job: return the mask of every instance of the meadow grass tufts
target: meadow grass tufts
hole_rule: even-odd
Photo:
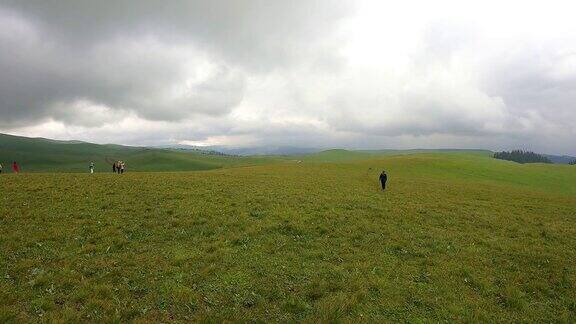
[[[437,153],[331,161],[309,161],[183,173],[71,174],[21,174],[0,176],[0,322],[249,321],[308,322],[391,321],[428,322],[452,321],[471,322],[571,322],[576,314],[576,174],[570,166],[546,165],[520,165],[476,155]],[[391,176],[387,191],[382,192],[377,181],[382,168]]]

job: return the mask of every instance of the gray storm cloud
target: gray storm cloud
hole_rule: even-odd
[[[422,1],[386,5],[377,1],[302,0],[288,1],[249,0],[237,1],[134,1],[0,0],[0,130],[17,134],[132,144],[162,144],[183,142],[236,145],[282,145],[328,147],[441,147],[526,148],[553,153],[576,153],[574,143],[576,64],[576,36],[570,33],[570,18],[554,16],[571,8],[565,6],[549,11],[535,6],[509,23],[506,8],[493,1],[472,10],[443,0],[431,7]],[[548,33],[526,33],[535,17],[550,21]],[[448,13],[457,11],[456,19]],[[415,5],[423,10],[411,11]]]
[[[144,118],[156,120],[172,120],[186,118],[196,114],[220,115],[229,113],[242,99],[248,72],[261,73],[269,69],[284,67],[306,55],[311,43],[321,43],[318,35],[342,14],[341,6],[334,2],[329,5],[323,1],[293,1],[289,3],[262,1],[137,1],[1,1],[0,6],[0,47],[0,69],[4,72],[0,81],[1,107],[3,115],[2,126],[25,124],[49,117],[55,117],[72,124],[76,122],[83,123],[83,118],[72,120],[78,114],[73,112],[68,116],[62,115],[62,108],[67,102],[72,110],[78,108],[77,101],[89,102],[116,110],[132,110]]]

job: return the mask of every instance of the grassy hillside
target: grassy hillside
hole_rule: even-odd
[[[428,153],[428,154],[435,153],[465,155],[490,156],[492,152],[484,150],[420,150],[416,149],[408,150],[356,150],[334,149],[314,153],[295,156],[293,157],[300,160],[310,162],[344,162],[357,161],[376,158],[386,156],[419,154]]]
[[[471,154],[433,154],[382,157],[344,163],[283,163],[187,173],[69,174],[11,174],[0,176],[0,279],[0,321],[41,321],[88,322],[141,320],[146,321],[316,321],[501,322],[574,322],[576,312],[576,167],[552,165],[521,165]],[[381,192],[376,178],[382,168],[390,174],[389,191]]]
[[[88,172],[88,166],[91,161],[95,162],[95,172],[111,172],[111,162],[119,160],[125,161],[128,171],[188,171],[209,170],[227,167],[268,164],[282,161],[329,162],[336,163],[357,161],[392,155],[403,155],[423,153],[465,154],[490,155],[490,151],[468,150],[373,150],[369,151],[336,149],[302,155],[278,156],[229,156],[200,154],[196,151],[162,149],[113,145],[102,145],[77,141],[60,141],[38,138],[31,138],[0,134],[0,161],[4,166],[5,170],[9,172],[11,161],[17,161],[24,172]]]
[[[24,172],[87,172],[90,161],[95,162],[95,172],[111,172],[111,161],[124,160],[129,171],[183,171],[206,170],[242,165],[251,165],[271,162],[272,159],[263,157],[238,157],[207,155],[192,152],[144,148],[115,145],[103,145],[74,141],[57,141],[44,139],[20,137],[0,134],[0,162],[8,170],[12,161],[17,161]]]

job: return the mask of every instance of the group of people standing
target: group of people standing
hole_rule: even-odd
[[[117,162],[113,162],[112,167],[113,173],[123,174],[125,170],[125,162],[123,161],[115,161]],[[89,171],[91,174],[94,173],[95,164],[94,162],[90,162],[89,167]]]
[[[20,167],[16,161],[15,160],[12,164],[12,172],[15,173],[19,173],[20,171]],[[0,175],[3,171],[3,166],[0,162]]]
[[[112,164],[113,172],[114,173],[123,174],[125,170],[125,165],[124,161],[117,161]]]

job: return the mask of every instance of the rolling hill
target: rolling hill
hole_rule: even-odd
[[[303,155],[296,155],[291,157],[308,162],[321,162],[328,163],[349,162],[356,161],[379,158],[378,157],[420,154],[445,154],[489,156],[493,153],[491,151],[483,150],[473,150],[437,149],[429,149],[391,150],[356,150],[334,149],[327,150]]]
[[[61,141],[39,138],[31,138],[0,134],[0,161],[7,170],[11,161],[17,161],[24,172],[86,172],[91,161],[95,162],[97,172],[110,172],[113,161],[121,160],[125,161],[129,171],[186,171],[207,170],[233,166],[250,165],[273,162],[273,159],[264,157],[244,157],[202,154],[202,152],[125,146],[119,145],[102,145],[76,141]]]
[[[7,171],[12,161],[17,161],[24,172],[87,172],[89,163],[93,161],[96,165],[96,172],[111,172],[111,165],[113,161],[121,160],[126,162],[127,171],[191,171],[210,170],[229,167],[267,164],[272,163],[300,161],[310,163],[340,163],[374,159],[387,156],[393,156],[423,154],[468,155],[479,157],[489,157],[494,153],[487,150],[449,149],[373,150],[356,150],[334,149],[319,151],[291,148],[292,152],[308,152],[289,155],[285,153],[290,151],[283,150],[277,155],[255,155],[251,156],[228,155],[213,151],[204,151],[196,147],[178,146],[168,148],[148,147],[137,147],[109,144],[103,145],[77,141],[62,141],[40,138],[30,138],[10,135],[0,134],[0,161]],[[555,162],[566,163],[571,157],[549,156],[555,158]],[[260,147],[259,152],[266,150]],[[236,152],[234,149],[225,152]],[[268,152],[276,152],[273,148]],[[243,153],[250,152],[247,148]]]

